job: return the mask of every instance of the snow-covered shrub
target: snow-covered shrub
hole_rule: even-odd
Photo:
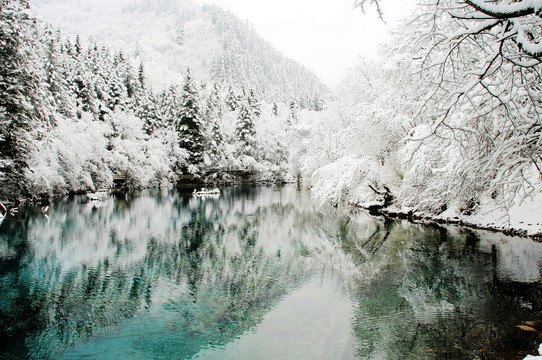
[[[359,203],[376,201],[383,202],[382,193],[398,192],[401,176],[397,158],[397,153],[410,122],[410,109],[413,105],[408,96],[401,97],[396,93],[405,87],[403,78],[404,70],[400,68],[385,69],[365,61],[354,72],[352,78],[343,85],[339,92],[340,96],[323,111],[317,114],[301,112],[299,125],[295,126],[289,140],[291,144],[290,162],[293,173],[300,173],[304,181],[311,187],[316,198],[321,202],[329,201],[333,203],[344,201]],[[366,81],[358,81],[361,77]]]
[[[90,114],[86,114],[80,119],[67,119],[59,117],[57,121],[57,126],[36,143],[37,150],[31,155],[27,177],[32,185],[31,191],[35,194],[48,193],[57,193],[62,194],[72,190],[95,190],[102,187],[109,187],[112,183],[112,173],[105,163],[107,157],[105,137],[109,130],[106,124],[92,120]]]
[[[160,184],[160,182],[168,182],[174,178],[174,168],[177,162],[181,163],[186,160],[188,156],[186,152],[178,147],[175,134],[172,130],[163,129],[150,138],[143,131],[143,121],[129,112],[114,112],[111,117],[110,122],[112,133],[108,145],[109,150],[106,162],[114,173],[126,173],[129,184],[134,187],[146,187]]]
[[[383,202],[381,196],[375,191],[382,191],[382,165],[373,159],[366,157],[357,158],[350,156],[344,156],[336,161],[322,167],[313,173],[311,180],[313,188],[313,195],[315,199],[321,203],[330,202],[333,204],[337,204],[341,202],[350,202],[359,204],[373,202]]]

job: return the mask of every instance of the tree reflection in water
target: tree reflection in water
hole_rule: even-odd
[[[316,280],[333,283],[352,304],[351,334],[355,349],[346,357],[399,359],[408,358],[511,358],[537,346],[537,332],[527,333],[516,326],[527,322],[536,328],[540,317],[540,268],[542,257],[540,245],[529,240],[454,228],[414,225],[406,222],[374,217],[351,209],[315,208],[308,193],[292,187],[226,188],[219,199],[194,198],[173,190],[151,192],[101,203],[87,203],[77,198],[52,204],[48,220],[35,208],[21,209],[17,218],[4,222],[0,227],[1,244],[0,253],[0,335],[4,340],[0,349],[3,358],[77,358],[86,356],[97,357],[190,359],[204,349],[223,349],[231,341],[243,342],[243,334],[257,331],[271,309],[280,309],[288,298]]]

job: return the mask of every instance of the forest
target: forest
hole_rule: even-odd
[[[111,188],[114,174],[125,173],[130,189],[175,184],[180,174],[189,173],[208,181],[229,181],[226,169],[247,169],[253,173],[253,181],[279,182],[301,180],[321,203],[348,203],[368,208],[392,208],[406,213],[448,218],[471,218],[492,228],[516,227],[526,214],[542,210],[542,172],[540,58],[542,54],[540,13],[542,1],[422,0],[382,51],[381,61],[362,59],[341,86],[332,93],[309,71],[274,52],[250,27],[216,7],[205,7],[195,12],[166,7],[160,10],[180,13],[174,29],[175,41],[190,55],[190,28],[197,25],[211,28],[222,52],[193,71],[187,66],[168,86],[149,75],[143,59],[91,39],[67,36],[36,18],[28,1],[2,0],[0,15],[0,178],[2,199],[43,198],[75,192]],[[365,11],[380,11],[379,0],[358,0],[357,5]],[[146,2],[135,3],[126,13],[150,11]],[[521,227],[531,234],[541,230],[540,220]],[[255,52],[262,55],[259,63],[249,62]]]
[[[144,63],[96,42],[82,40],[78,35],[72,40],[50,26],[36,19],[27,2],[3,1],[1,16],[2,40],[1,125],[1,165],[2,197],[46,199],[56,195],[112,188],[114,175],[121,174],[127,178],[127,187],[133,189],[175,184],[180,175],[188,173],[206,181],[231,180],[222,171],[226,169],[244,169],[253,173],[253,181],[284,181],[288,176],[285,132],[295,118],[298,107],[318,108],[325,91],[323,84],[311,97],[298,91],[287,100],[288,90],[280,83],[281,91],[269,85],[266,92],[254,85],[266,85],[259,74],[243,69],[244,63],[227,64],[229,48],[212,63],[213,81],[198,81],[187,67],[178,81],[156,92],[147,79]],[[205,12],[218,27],[225,27],[228,23],[241,38],[251,36],[251,31],[215,8],[206,8]],[[293,67],[308,84],[313,74],[283,59],[282,70]],[[259,45],[266,51],[266,46],[254,39],[245,46]],[[273,93],[281,93],[283,98],[276,101],[269,100]],[[274,72],[271,58],[268,65],[260,67]],[[237,83],[228,77],[237,76]]]

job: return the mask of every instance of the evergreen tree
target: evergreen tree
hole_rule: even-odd
[[[110,54],[108,50],[103,48],[99,51],[97,44],[88,48],[85,57],[85,63],[88,72],[91,76],[89,79],[89,87],[94,90],[95,93],[91,95],[94,106],[93,112],[100,120],[104,121],[113,109],[112,103],[113,103],[110,86],[111,81],[110,76],[112,69],[112,65],[110,59]]]
[[[210,129],[210,133],[211,145],[210,150],[213,155],[217,155],[223,152],[223,148],[224,140],[223,132],[217,119],[214,119],[211,123]]]
[[[286,121],[288,125],[292,125],[291,124],[296,122],[297,120],[297,107],[295,102],[293,101],[291,101],[289,105],[290,113],[289,113]]]
[[[259,117],[261,113],[261,106],[259,102],[256,98],[253,90],[250,90],[247,99],[248,104],[249,104],[252,109],[254,114],[255,114],[255,117]]]
[[[120,52],[117,57],[116,66],[113,68],[117,76],[121,81],[125,90],[123,95],[125,103],[129,103],[134,95],[142,89],[140,81],[140,76],[135,72],[127,58],[126,58],[122,52]]]
[[[75,92],[78,117],[81,117],[80,111],[91,113],[95,115],[100,114],[100,119],[102,116],[103,108],[97,104],[97,100],[102,98],[105,92],[104,85],[99,85],[102,83],[102,79],[98,77],[90,70],[91,55],[90,48],[86,55],[87,56],[80,55],[76,57],[73,81],[73,91]]]
[[[139,85],[141,89],[145,89],[145,83],[146,85],[145,78],[146,78],[145,73],[144,66],[142,62],[141,61],[138,71],[138,77]]]
[[[222,109],[220,96],[219,91],[219,85],[215,83],[212,90],[207,99],[205,112],[206,120],[210,120],[212,118],[216,117],[220,118],[222,115]]]
[[[113,57],[113,67],[105,71],[103,78],[106,83],[106,91],[107,93],[105,98],[106,106],[113,112],[118,106],[122,110],[124,110],[127,102],[128,92],[125,79],[128,71],[126,63],[122,51]]]
[[[205,119],[209,125],[206,132],[206,151],[209,158],[215,166],[220,164],[224,157],[224,142],[223,131],[220,125],[220,120],[222,116],[222,110],[221,101],[219,93],[219,86],[215,83],[212,91],[207,100]]]
[[[275,101],[273,104],[272,111],[272,113],[274,116],[278,116],[278,107]]]
[[[312,102],[311,110],[317,111],[321,111],[323,109],[322,104],[322,100],[316,97],[315,97]]]
[[[151,91],[148,91],[140,100],[140,104],[136,113],[136,115],[144,121],[143,129],[147,135],[151,135],[164,126],[164,124],[162,123],[159,115],[157,101]]]
[[[198,165],[203,160],[204,140],[204,128],[203,121],[201,117],[198,93],[191,76],[189,68],[185,80],[181,101],[181,107],[177,117],[176,128],[179,140],[179,146],[187,150],[189,155],[188,162],[193,165]]]
[[[32,139],[31,132],[38,127],[45,117],[45,111],[42,101],[46,96],[39,74],[41,65],[34,56],[31,47],[34,42],[32,35],[35,21],[28,12],[29,6],[27,0],[0,0],[0,148],[0,180],[3,185],[0,189],[0,196],[12,197],[27,191],[27,186],[24,175],[32,145]]]
[[[58,112],[68,118],[74,117],[74,101],[69,93],[69,86],[67,81],[63,64],[67,61],[63,57],[64,55],[61,50],[61,39],[59,33],[54,34],[51,28],[46,27],[43,36],[45,44],[43,59],[45,74],[45,79],[49,90],[52,95],[52,102],[51,106],[55,108]]]
[[[168,88],[168,89],[161,92],[158,97],[157,102],[157,110],[158,114],[157,118],[160,119],[161,126],[175,128],[179,110],[182,105],[181,100],[177,86],[173,85]]]
[[[185,38],[184,21],[181,19],[180,18],[177,22],[175,30],[175,40],[174,40],[176,44],[182,46],[184,42]]]
[[[107,99],[107,107],[113,112],[118,106],[123,111],[127,102],[127,90],[121,78],[119,73],[113,72],[109,80]]]
[[[82,48],[80,40],[80,36],[78,35],[77,34],[74,46],[75,52],[75,56],[77,57],[81,56],[82,52]]]
[[[238,97],[235,94],[232,88],[233,87],[229,87],[226,97],[225,101],[227,106],[230,111],[235,111],[238,109],[239,101]]]
[[[238,155],[243,155],[254,156],[256,148],[256,133],[254,121],[259,116],[261,112],[259,103],[255,97],[252,90],[240,101],[239,108],[238,118],[235,131],[235,137],[238,143],[238,150],[237,148]]]

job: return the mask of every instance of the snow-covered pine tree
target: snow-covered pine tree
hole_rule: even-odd
[[[273,103],[272,111],[272,115],[274,116],[278,116],[278,106],[276,102]]]
[[[109,72],[107,80],[108,84],[107,88],[108,92],[107,97],[107,106],[111,111],[115,111],[118,106],[121,110],[125,109],[127,103],[128,91],[125,80],[127,71],[127,65],[122,52],[120,52],[113,57],[113,68]]]
[[[143,96],[139,100],[140,104],[137,108],[136,113],[137,116],[144,121],[143,129],[147,135],[151,135],[158,129],[164,127],[164,125],[161,120],[159,114],[157,101],[152,92],[153,91],[145,91]]]
[[[140,75],[133,68],[129,60],[125,57],[122,52],[118,54],[119,60],[118,64],[116,67],[116,71],[119,77],[122,81],[126,91],[125,96],[126,97],[125,102],[130,103],[135,94],[136,94],[142,90],[142,86],[140,80]],[[144,74],[141,75],[144,76]]]
[[[82,47],[80,40],[80,36],[78,35],[77,34],[74,46],[75,52],[75,56],[79,56],[81,55],[83,50]]]
[[[222,107],[220,95],[220,88],[218,84],[214,83],[212,90],[207,99],[206,104],[205,114],[206,120],[208,120],[213,117],[222,117]]]
[[[179,146],[187,151],[189,155],[188,162],[192,165],[198,166],[203,161],[204,139],[204,125],[200,110],[199,97],[197,90],[192,79],[190,69],[187,69],[181,100],[181,106],[177,116],[176,127],[179,140]]]
[[[43,40],[45,47],[43,57],[43,61],[46,78],[45,79],[49,90],[52,95],[52,106],[62,115],[68,118],[74,117],[75,101],[69,92],[69,86],[66,77],[65,64],[67,60],[61,49],[61,39],[59,31],[55,33],[50,27],[45,27],[43,34]]]
[[[111,84],[112,62],[110,58],[110,53],[108,49],[103,46],[100,50],[96,43],[87,49],[84,59],[84,63],[86,67],[87,74],[91,76],[88,79],[88,85],[92,91],[89,95],[93,106],[88,109],[99,119],[103,121],[107,119],[109,115],[114,109],[112,105],[114,101],[111,94]]]
[[[172,85],[167,89],[163,90],[157,97],[157,106],[158,118],[161,124],[161,126],[168,127],[175,129],[176,125],[175,123],[178,115],[179,110],[182,106],[181,97],[178,87],[176,85]]]
[[[241,100],[239,104],[239,109],[238,118],[235,131],[235,138],[238,143],[237,146],[237,150],[238,156],[254,156],[256,148],[256,131],[254,122],[261,112],[259,101],[254,97],[254,93],[251,89]]]
[[[176,24],[175,27],[175,31],[174,40],[176,44],[182,46],[185,40],[184,20],[182,19],[178,19]]]
[[[286,123],[287,121],[287,125],[291,125],[291,124],[296,122],[297,120],[297,107],[296,102],[292,100],[291,102],[290,100],[289,107],[290,111],[287,118]]]
[[[145,73],[144,66],[143,62],[141,62],[138,69],[138,77],[139,85],[141,89],[145,89],[146,81],[146,77]]]
[[[91,55],[89,50],[86,55],[82,53],[81,44],[76,41],[76,46],[75,50],[76,56],[75,61],[73,81],[73,90],[76,97],[76,101],[78,117],[81,117],[81,112],[88,112],[97,115],[99,110],[95,100],[99,97],[96,93],[96,83],[99,79],[89,70],[90,68],[89,64]],[[98,86],[99,91],[104,86]]]
[[[209,151],[211,156],[215,163],[220,160],[220,155],[224,153],[223,146],[224,148],[224,140],[223,131],[218,120],[219,119],[212,119],[210,125],[209,135],[210,140],[210,144]]]
[[[206,131],[206,154],[214,167],[219,166],[224,157],[224,140],[223,131],[220,125],[220,120],[222,116],[222,105],[219,92],[219,86],[215,83],[206,103],[205,120],[208,125]]]
[[[34,40],[32,35],[34,31],[35,21],[29,11],[29,6],[27,0],[0,0],[0,169],[0,197],[12,197],[22,193],[26,193],[28,187],[25,180],[24,173],[27,168],[28,157],[32,147],[32,131],[38,127],[45,117],[46,109],[42,100],[47,96],[45,86],[41,81],[40,76],[43,72],[41,65],[31,49]]]
[[[235,111],[238,109],[239,103],[238,105],[239,100],[237,96],[236,96],[232,87],[229,87],[228,92],[225,99],[225,102],[227,106],[230,111]]]
[[[253,90],[251,89],[249,92],[247,99],[248,104],[250,105],[253,110],[255,117],[259,117],[261,113],[261,107],[260,103],[257,98],[256,98]]]

